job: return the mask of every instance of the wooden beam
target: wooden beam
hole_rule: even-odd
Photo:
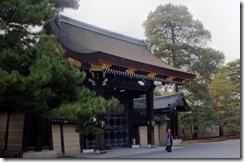
[[[185,71],[178,71],[170,68],[164,67],[160,67],[135,61],[128,59],[123,58],[111,55],[106,53],[98,52],[90,53],[89,55],[85,54],[80,54],[73,51],[65,47],[64,48],[66,51],[65,56],[66,58],[71,57],[79,61],[83,64],[84,63],[89,63],[100,62],[113,65],[119,66],[125,68],[132,68],[136,69],[140,71],[147,72],[151,72],[156,73],[160,75],[167,76],[174,76],[181,79],[187,79],[191,80],[195,79],[196,75],[196,74],[184,72]]]
[[[113,65],[99,62],[94,62],[96,63],[92,63],[90,64],[91,66],[90,70],[93,71],[101,71],[105,69],[109,69],[109,67]]]
[[[128,90],[134,90],[138,91],[145,92],[150,88],[146,82],[145,85],[141,85],[137,82],[140,80],[136,79],[130,79],[128,82],[127,78],[129,77],[121,77],[121,79],[115,78],[117,79],[109,80],[108,79],[107,85],[108,87],[112,87],[117,88]]]

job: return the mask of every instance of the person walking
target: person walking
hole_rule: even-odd
[[[167,150],[169,152],[173,151],[172,150],[173,138],[172,137],[171,130],[169,127],[166,133],[166,146],[165,150]]]

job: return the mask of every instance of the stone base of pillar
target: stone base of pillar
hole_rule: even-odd
[[[141,146],[139,145],[132,145],[132,148],[139,148]]]
[[[107,153],[107,151],[105,150],[96,150],[92,153],[98,155]]]
[[[156,148],[156,145],[153,145],[149,144],[145,147],[148,148]]]
[[[48,158],[47,159],[53,158],[57,158],[57,151],[55,150],[42,150],[44,151],[36,152],[32,151],[26,152],[23,153],[23,158],[38,159]]]
[[[83,148],[82,153],[93,153],[94,151],[94,149],[84,149]]]

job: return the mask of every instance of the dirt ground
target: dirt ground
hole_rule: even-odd
[[[212,142],[223,141],[229,139],[239,139],[240,137],[240,135],[236,135],[238,136],[229,136],[217,137],[203,138],[196,139],[182,140],[182,144],[196,143],[207,142]]]

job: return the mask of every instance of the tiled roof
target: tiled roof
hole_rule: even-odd
[[[171,109],[175,109],[179,111],[187,111],[191,110],[191,108],[187,103],[184,97],[184,93],[183,92],[179,92],[171,95],[164,96],[154,97],[154,111],[167,111]],[[146,109],[146,100],[143,98],[139,99],[134,99],[134,108],[139,109]]]
[[[52,22],[52,26],[54,30],[58,35],[59,39],[63,44],[71,49],[76,52],[81,53],[87,53],[102,52],[124,58],[133,60],[138,61],[156,66],[161,66],[165,67],[179,71],[180,70],[168,65],[157,58],[153,55],[146,49],[146,45],[144,41],[113,32],[93,26],[80,21],[74,20],[68,17],[64,16],[60,16],[61,20],[60,26],[56,26],[55,21]]]
[[[112,64],[116,60],[116,65],[124,67],[136,68],[143,71],[148,70],[148,72],[162,73],[162,75],[169,75],[175,72],[174,77],[183,79],[192,80],[194,79],[196,75],[191,73],[186,72],[180,69],[175,68],[167,64],[157,57],[151,53],[148,49],[148,45],[145,41],[120,34],[100,28],[94,26],[80,21],[78,21],[62,15],[59,15],[54,19],[49,22],[50,27],[49,28],[52,32],[58,36],[58,40],[63,44],[63,46],[73,52],[72,55],[77,54],[76,56],[80,58],[79,61],[84,60],[93,62],[96,61],[102,61],[106,62],[109,58]],[[148,69],[153,69],[152,71]]]

